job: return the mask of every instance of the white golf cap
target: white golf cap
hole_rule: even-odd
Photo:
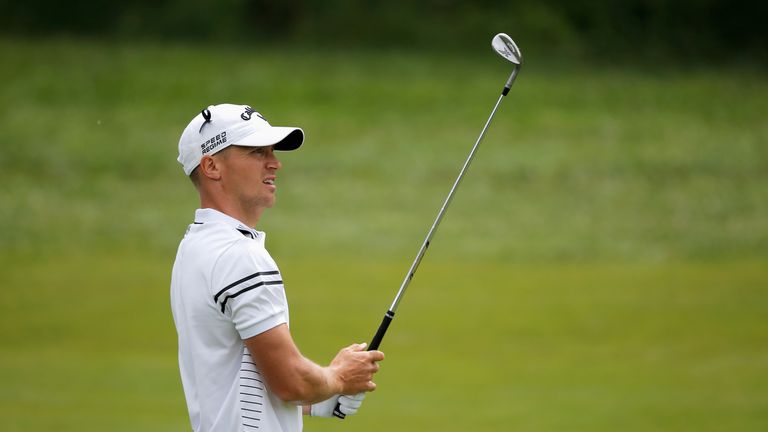
[[[199,164],[204,155],[212,155],[231,145],[253,147],[274,146],[275,150],[287,151],[296,149],[302,145],[304,138],[304,133],[301,128],[291,127],[272,127],[262,115],[247,105],[220,104],[210,106],[199,113],[187,126],[180,137],[178,162],[182,164],[185,174],[189,175]]]

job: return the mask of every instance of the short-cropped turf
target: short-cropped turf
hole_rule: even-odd
[[[308,138],[300,151],[281,155],[277,203],[262,219],[269,246],[284,275],[295,337],[306,356],[326,363],[341,345],[369,340],[481,126],[509,68],[484,46],[472,59],[438,52],[301,52],[300,48],[272,49],[3,39],[0,43],[0,132],[0,173],[0,415],[3,431],[175,431],[189,428],[176,361],[176,343],[169,303],[169,274],[177,243],[193,215],[197,198],[175,159],[178,138],[190,112],[221,101],[251,103],[274,123],[302,126]],[[547,53],[526,51],[526,68],[483,143],[382,346],[388,356],[377,379],[379,387],[344,427],[362,430],[534,430],[539,431],[768,430],[768,218],[768,81],[764,73],[736,68],[628,68],[543,64]],[[307,431],[338,430],[339,422],[307,419]]]

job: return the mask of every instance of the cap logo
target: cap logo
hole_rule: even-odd
[[[219,146],[223,144],[227,143],[227,133],[228,132],[224,131],[220,133],[201,144],[201,151],[203,155],[207,154]]]
[[[245,121],[249,121],[254,113],[260,118],[265,121],[267,120],[259,113],[249,106],[245,106],[245,111],[239,116]]]

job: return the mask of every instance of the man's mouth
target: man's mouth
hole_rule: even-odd
[[[275,179],[273,178],[270,178],[263,180],[263,183],[269,185],[274,185],[275,183]]]

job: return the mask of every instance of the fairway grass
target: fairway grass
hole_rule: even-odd
[[[0,243],[3,251],[36,254],[99,249],[173,250],[197,202],[176,161],[178,136],[191,117],[207,104],[225,101],[254,104],[273,124],[303,126],[308,139],[300,151],[280,155],[284,167],[278,174],[278,206],[266,214],[260,228],[281,233],[271,250],[306,258],[327,253],[330,243],[339,255],[395,258],[417,247],[484,123],[510,70],[491,50],[478,58],[424,53],[279,50],[120,44],[64,41],[0,41],[1,80],[0,104],[8,108],[0,119],[4,143],[0,167],[7,176],[0,187]],[[768,256],[768,82],[763,75],[740,70],[702,70],[541,67],[532,55],[499,110],[435,240],[443,246],[433,252],[451,259],[475,258],[522,260],[644,260]]]
[[[305,355],[326,364],[342,345],[370,340],[510,71],[491,51],[474,57],[451,53],[278,49],[57,40],[0,40],[0,129],[3,133],[0,160],[0,392],[1,431],[187,431],[189,427],[176,361],[176,338],[169,305],[169,280],[175,249],[198,203],[176,160],[178,135],[192,116],[211,102],[251,103],[275,125],[303,126],[308,138],[300,151],[280,154],[277,203],[258,223],[287,283],[293,334]],[[379,387],[344,428],[371,431],[650,431],[768,431],[768,121],[768,80],[763,72],[722,66],[710,69],[659,66],[652,70],[548,64],[520,41],[527,63],[497,115],[382,345],[388,356],[377,379]],[[306,419],[307,431],[338,430],[338,420]]]
[[[431,261],[423,264],[383,346],[388,356],[377,379],[380,388],[369,396],[359,415],[348,420],[358,430],[535,430],[539,431],[686,430],[694,431],[763,430],[768,426],[768,329],[763,323],[768,312],[767,267],[761,261],[687,262],[639,265],[612,263],[512,265],[496,262]],[[4,431],[181,430],[189,428],[176,362],[176,341],[168,303],[168,274],[171,256],[114,255],[72,256],[38,262],[5,260],[0,301],[1,379],[0,408]],[[405,262],[325,259],[309,261],[283,260],[282,269],[291,304],[292,330],[304,354],[324,364],[340,346],[370,338],[394,293]],[[307,419],[307,430],[324,431],[339,428],[335,421]]]

